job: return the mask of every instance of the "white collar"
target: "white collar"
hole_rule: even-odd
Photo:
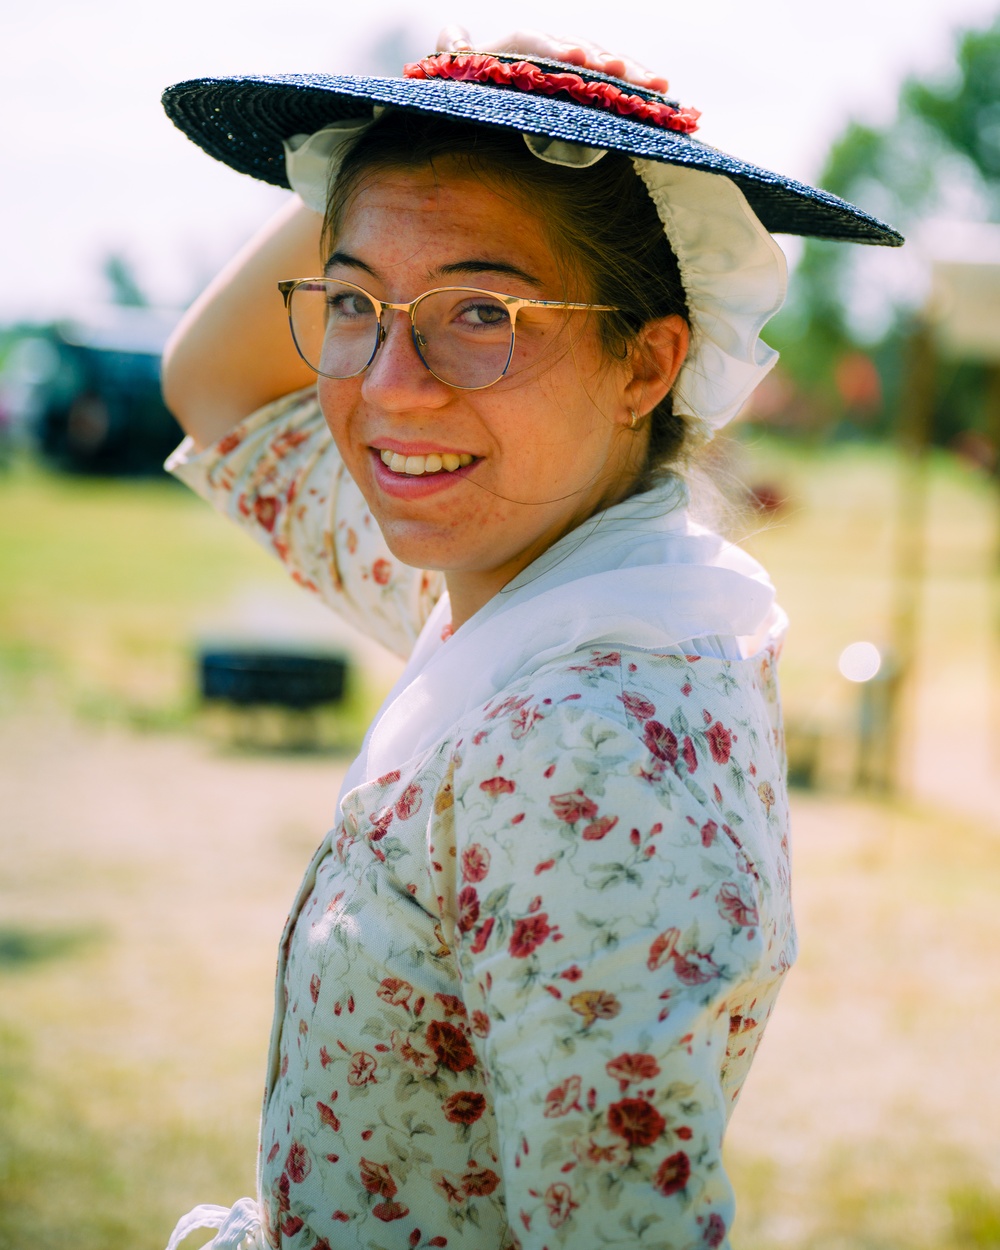
[[[657,651],[699,639],[698,653],[738,659],[758,648],[761,634],[781,624],[772,587],[763,568],[745,552],[688,519],[684,486],[673,479],[595,515],[546,551],[446,641],[440,637],[451,616],[447,594],[441,598],[422,631],[406,669],[380,709],[344,782],[341,794],[406,765],[441,741],[463,716],[541,666],[585,647],[634,647]]]

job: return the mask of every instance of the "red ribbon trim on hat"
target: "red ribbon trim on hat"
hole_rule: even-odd
[[[546,71],[528,61],[504,62],[490,55],[474,53],[443,53],[403,66],[403,77],[411,79],[439,78],[504,86],[528,93],[568,97],[580,103],[600,108],[683,134],[693,134],[698,128],[699,111],[691,108],[678,109],[665,103],[650,101],[628,93],[611,83],[587,81],[575,73]]]

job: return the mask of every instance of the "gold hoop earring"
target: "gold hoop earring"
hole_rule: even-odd
[[[637,413],[634,409],[629,409],[629,426],[630,430],[635,430],[639,423],[640,419]]]

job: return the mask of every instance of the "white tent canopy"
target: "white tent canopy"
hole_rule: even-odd
[[[919,246],[929,264],[932,283],[926,312],[940,347],[947,355],[1000,364],[1000,225],[962,222],[929,222],[920,235]]]

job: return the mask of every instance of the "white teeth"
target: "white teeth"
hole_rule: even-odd
[[[437,473],[444,470],[450,473],[473,462],[474,457],[468,453],[431,453],[427,455],[413,455],[407,456],[385,449],[379,452],[382,461],[392,472],[414,476]]]

